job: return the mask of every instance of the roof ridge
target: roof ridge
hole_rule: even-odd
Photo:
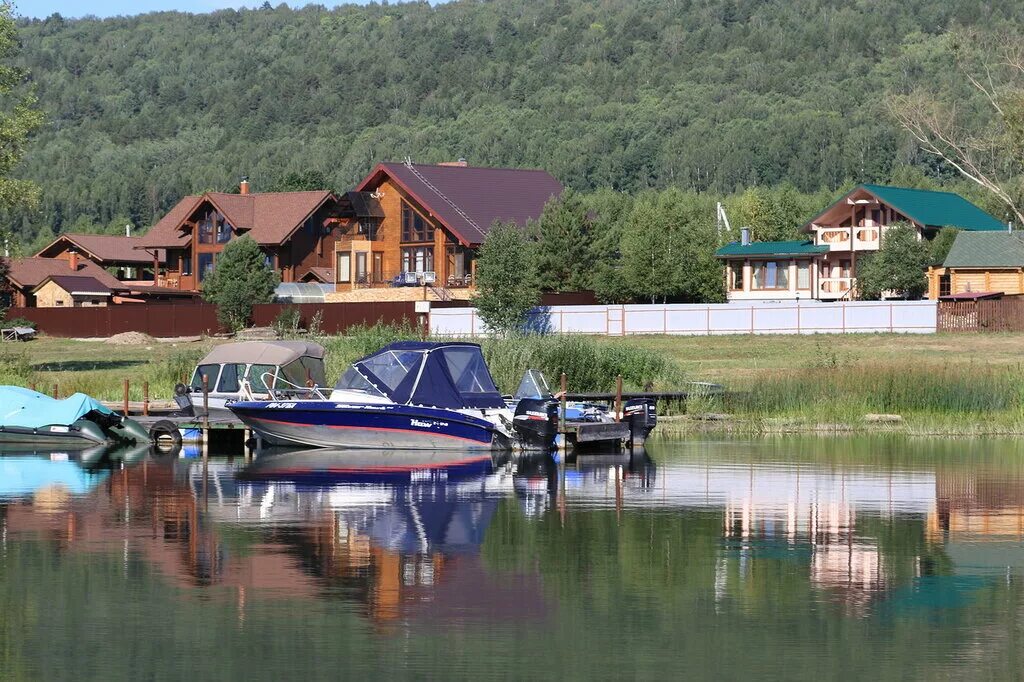
[[[505,166],[492,166],[456,165],[444,163],[418,163],[415,165],[436,168],[445,168],[469,170],[489,170],[544,173],[550,175],[550,172],[542,168],[525,168]],[[405,165],[405,161],[382,161],[379,165]]]
[[[948,190],[938,190],[919,188],[891,185],[885,185],[874,183],[862,183],[860,186],[864,188],[872,187],[884,189],[891,189],[904,191],[923,192],[938,194],[945,194],[957,197],[972,204],[974,203],[959,193]]]

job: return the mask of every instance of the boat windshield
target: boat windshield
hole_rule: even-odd
[[[335,387],[336,390],[353,391],[381,397],[387,397],[375,387],[352,365],[340,378]]]
[[[413,351],[389,351],[369,357],[357,364],[382,382],[389,391],[395,391],[409,373],[417,370],[422,358],[422,353]]]
[[[285,365],[282,369],[283,379],[294,387],[317,386],[326,386],[326,375],[324,365],[321,359],[304,356]]]
[[[546,379],[540,370],[530,369],[525,372],[514,397],[518,400],[527,398],[536,399],[550,398],[552,395]]]
[[[461,393],[496,393],[497,389],[493,382],[483,357],[478,348],[445,348],[443,354],[456,388]]]

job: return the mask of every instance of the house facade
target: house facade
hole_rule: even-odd
[[[36,307],[106,307],[112,300],[114,290],[93,277],[69,275],[53,275],[48,277],[39,285],[33,289],[33,294],[36,300]]]
[[[477,251],[496,220],[523,225],[540,216],[547,201],[561,194],[562,185],[546,171],[473,167],[461,162],[446,164],[381,163],[351,192],[340,201],[350,217],[342,220],[335,245],[334,276],[337,291],[326,298],[331,301],[388,300],[429,297],[468,298],[474,292]]]
[[[1007,227],[997,219],[962,197],[954,193],[865,184],[858,186],[817,215],[803,227],[807,240],[759,243],[745,240],[722,247],[715,255],[725,264],[726,289],[729,300],[781,300],[807,298],[828,301],[856,299],[857,255],[878,251],[887,228],[895,223],[904,222],[914,226],[919,240],[930,240],[945,226],[972,232],[1001,232]],[[789,275],[795,273],[795,282]]]
[[[962,232],[958,234],[942,266],[932,267],[928,273],[928,298],[935,299],[950,296],[997,294],[1013,295],[1024,294],[1024,234],[1017,232],[1002,231],[998,232]]]
[[[78,279],[89,279],[105,289],[113,291],[122,286],[118,279],[92,261],[81,258],[74,251],[69,259],[47,258],[34,257],[30,258],[9,259],[5,287],[5,296],[12,307],[37,307],[37,288],[52,278],[67,277]],[[44,294],[43,304],[54,299],[48,294]]]
[[[260,245],[270,266],[278,272],[282,282],[299,282],[313,269],[331,267],[339,217],[338,199],[328,190],[294,192],[250,193],[248,182],[243,180],[238,194],[209,192],[200,196],[186,196],[140,239],[139,249],[166,249],[166,264],[157,277],[157,283],[166,287],[192,291],[200,290],[204,279],[212,271],[221,252],[230,241],[247,234]]]

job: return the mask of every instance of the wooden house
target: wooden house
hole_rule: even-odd
[[[463,161],[445,164],[382,163],[340,201],[351,217],[342,221],[335,245],[335,292],[328,300],[394,300],[424,296],[423,286],[429,287],[431,297],[469,297],[475,281],[477,251],[496,220],[521,225],[540,217],[545,204],[563,190],[559,182],[545,171],[516,169],[471,167]]]
[[[83,278],[92,280],[105,289],[115,290],[122,285],[115,277],[92,261],[79,258],[77,253],[72,252],[69,259],[47,258],[34,257],[30,258],[11,259],[7,260],[8,270],[5,286],[8,302],[15,307],[36,307],[37,288],[49,279],[67,276],[78,279]]]
[[[724,262],[728,300],[787,299],[810,298],[821,300],[847,300],[856,298],[857,259],[859,254],[877,251],[888,228],[895,223],[904,222],[914,227],[920,240],[930,240],[944,227],[953,227],[970,232],[1003,232],[1007,227],[997,219],[959,195],[953,193],[865,184],[856,187],[809,221],[802,229],[809,237],[806,241],[768,242],[744,241],[727,245],[718,250],[715,256]],[[777,273],[785,273],[785,280]]]
[[[238,194],[211,192],[198,196],[185,197],[140,239],[139,249],[166,249],[166,267],[158,275],[158,283],[167,287],[194,291],[200,289],[204,278],[212,271],[219,255],[231,240],[247,234],[258,243],[266,255],[267,263],[279,273],[282,282],[298,282],[317,268],[331,268],[340,214],[337,197],[328,190],[292,192],[250,193],[248,181],[242,181]]]
[[[36,301],[36,307],[104,307],[110,304],[115,290],[93,277],[79,275],[63,274],[49,276],[31,291]]]
[[[928,275],[929,284],[928,297],[932,299],[948,296],[960,296],[968,294],[1024,294],[1024,233],[1001,231],[997,232],[962,232],[958,234],[943,264],[930,269]]]
[[[166,254],[163,249],[146,249],[139,237],[70,233],[64,233],[38,252],[34,257],[58,259],[68,261],[75,253],[80,258],[88,259],[112,273],[121,281],[152,281],[156,272],[165,264]]]

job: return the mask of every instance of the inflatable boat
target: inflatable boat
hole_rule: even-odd
[[[104,443],[147,444],[151,441],[148,431],[138,423],[114,412],[89,396],[77,393],[63,400],[58,400],[32,390],[11,386],[0,386],[0,443],[20,443],[41,446],[46,445],[64,448],[87,448]]]

